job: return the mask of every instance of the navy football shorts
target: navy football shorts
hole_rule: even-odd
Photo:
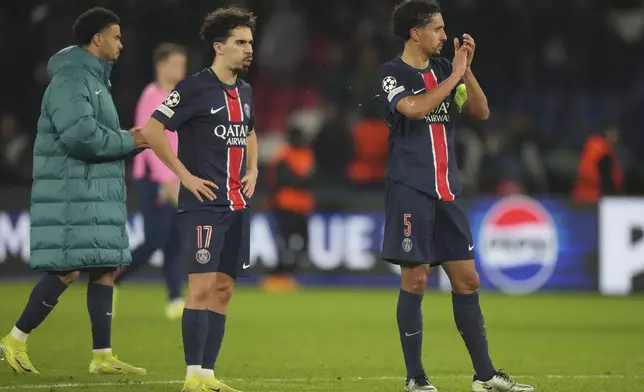
[[[387,261],[394,264],[429,264],[435,266],[447,261],[469,260],[474,258],[474,246],[469,221],[465,213],[457,204],[433,199],[427,195],[402,184],[388,180],[386,186],[385,213],[385,226],[383,243],[382,258]]]
[[[220,272],[235,278],[243,276],[250,266],[250,217],[247,209],[232,211],[220,211],[200,210],[183,212],[179,214],[179,226],[181,234],[182,258],[187,264],[188,274]]]

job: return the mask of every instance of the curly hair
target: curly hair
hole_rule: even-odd
[[[417,27],[423,27],[430,23],[432,17],[441,12],[439,3],[435,0],[405,0],[397,5],[394,9],[391,18],[392,31],[394,35],[401,38],[406,41],[410,39],[410,29]]]
[[[231,31],[238,27],[247,27],[254,31],[256,26],[256,16],[251,12],[241,8],[232,7],[220,8],[206,15],[204,22],[200,30],[200,34],[201,38],[207,45],[211,45],[215,42],[223,42],[230,37]]]
[[[101,32],[112,25],[119,24],[121,19],[112,11],[101,7],[95,7],[86,11],[78,17],[73,25],[72,30],[75,42],[78,45],[86,45],[90,43],[94,35]]]

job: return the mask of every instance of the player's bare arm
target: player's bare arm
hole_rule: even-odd
[[[469,51],[469,46],[463,46],[456,50],[453,65],[452,74],[444,81],[434,88],[422,94],[414,96],[409,96],[402,99],[397,103],[396,108],[399,112],[409,118],[416,120],[421,120],[439,106],[458,84],[465,74],[467,66],[467,59]]]
[[[175,173],[183,185],[194,194],[199,201],[203,202],[203,195],[211,201],[217,198],[209,187],[218,189],[217,185],[210,181],[199,178],[191,174],[173,152],[165,133],[165,125],[151,117],[141,132],[154,152],[163,163],[171,170]]]
[[[251,198],[254,193],[258,176],[258,145],[256,133],[252,130],[247,137],[247,143],[246,147],[247,151],[247,166],[246,175],[240,180],[243,185],[243,192],[245,196]]]
[[[487,99],[482,89],[472,71],[471,66],[473,59],[475,48],[475,40],[468,34],[463,34],[463,46],[469,47],[469,51],[467,61],[467,67],[463,77],[468,97],[465,106],[465,112],[472,118],[480,120],[487,120],[490,114]],[[458,38],[454,40],[455,48],[459,48]]]

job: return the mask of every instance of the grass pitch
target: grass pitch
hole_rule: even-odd
[[[335,391],[402,391],[405,374],[395,316],[397,289],[305,289],[295,294],[270,294],[248,287],[240,287],[233,298],[226,335],[216,370],[217,377],[244,391],[326,392]],[[485,316],[491,353],[494,363],[519,381],[534,385],[538,392],[644,391],[644,297],[611,298],[567,294],[514,297],[482,292],[482,305]],[[0,363],[0,390],[91,391],[180,391],[185,373],[180,321],[170,322],[164,318],[165,292],[160,285],[133,282],[120,289],[113,326],[113,349],[120,359],[148,369],[148,376],[130,378],[91,376],[87,374],[91,353],[90,327],[85,302],[85,285],[78,282],[64,294],[52,315],[30,338],[29,351],[32,361],[42,374],[38,376],[14,375],[5,363]],[[428,292],[423,303],[424,321],[424,364],[432,381],[442,391],[470,391],[472,368],[466,349],[454,326],[450,294]],[[0,285],[0,335],[7,333],[19,315],[29,295],[31,284],[2,281]]]

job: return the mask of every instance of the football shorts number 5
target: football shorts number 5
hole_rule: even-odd
[[[410,237],[411,235],[412,228],[410,218],[411,218],[411,214],[405,214],[403,215],[404,227],[404,236],[406,237]]]
[[[410,252],[413,246],[413,242],[410,237],[411,237],[412,229],[411,220],[411,214],[403,214],[404,232],[404,236],[405,236],[402,242],[402,249],[406,252]]]

